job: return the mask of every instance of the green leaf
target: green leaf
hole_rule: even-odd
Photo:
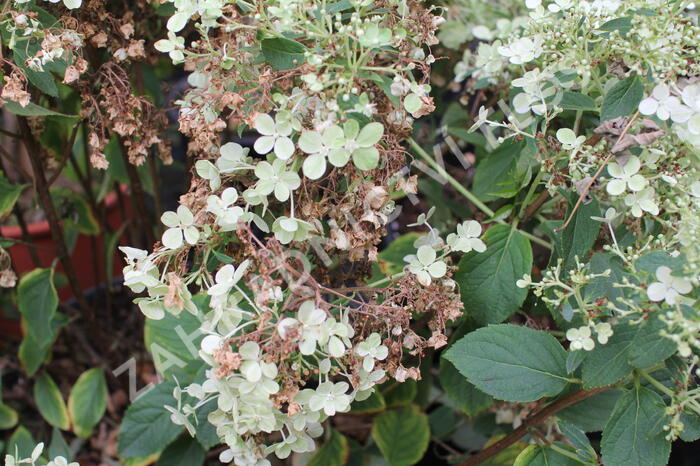
[[[632,27],[631,17],[621,17],[608,21],[601,25],[598,29],[602,31],[610,32],[615,31],[619,31],[623,37],[627,35]]]
[[[19,458],[29,458],[36,444],[30,432],[24,427],[20,425],[9,438],[6,451],[14,455],[16,453]]]
[[[131,404],[126,412],[120,428],[118,443],[118,452],[120,457],[124,458],[143,457],[161,451],[183,431],[183,427],[173,424],[170,419],[170,413],[164,407],[165,405],[176,406],[176,402],[171,394],[176,386],[175,382],[163,382],[147,392]]]
[[[660,331],[667,328],[666,324],[660,320],[658,314],[652,314],[648,320],[638,325],[638,330],[632,342],[628,356],[629,363],[634,367],[642,369],[653,366],[663,361],[675,353],[677,349],[676,344],[670,339],[660,335]]]
[[[459,372],[479,389],[495,398],[508,401],[531,402],[546,396],[555,396],[563,390],[568,382],[566,378],[566,351],[554,337],[545,332],[514,325],[503,324],[488,326],[470,333],[455,343],[446,353],[444,357],[455,365]]]
[[[562,100],[557,105],[566,110],[596,111],[597,109],[595,102],[592,98],[584,94],[568,91],[563,92]]]
[[[52,116],[66,118],[80,118],[76,115],[69,115],[61,113],[42,107],[31,102],[23,108],[18,102],[4,99],[3,108],[11,113],[21,116],[35,117],[44,116]]]
[[[567,437],[567,439],[575,449],[578,457],[582,460],[589,464],[598,464],[598,460],[597,455],[588,438],[582,430],[572,424],[561,421],[558,424],[560,432]]]
[[[517,169],[518,159],[526,144],[510,139],[500,145],[483,160],[479,162],[477,166],[472,188],[473,193],[482,201],[487,202],[500,198],[507,198],[512,197],[519,191],[521,184],[521,177]]]
[[[604,465],[609,466],[662,465],[667,463],[670,451],[670,442],[665,439],[665,433],[661,428],[664,423],[665,406],[660,395],[644,387],[639,387],[624,394],[618,401],[609,421],[603,430],[601,446],[601,451]]]
[[[210,449],[214,446],[220,444],[220,439],[216,432],[216,427],[208,421],[208,415],[217,409],[217,403],[208,403],[196,410],[196,422],[197,420],[195,438],[202,446],[206,450]]]
[[[585,432],[593,432],[603,430],[617,401],[622,394],[622,391],[617,389],[609,389],[564,409],[557,414],[557,417],[579,428]]]
[[[28,334],[41,345],[53,339],[54,334],[51,323],[58,307],[58,296],[53,283],[53,270],[37,268],[26,274],[20,279],[17,296],[19,311],[26,320]]]
[[[637,110],[639,104],[643,98],[644,90],[641,80],[637,75],[633,75],[628,78],[619,82],[613,86],[605,96],[601,108],[601,121],[605,121],[632,114]]]
[[[372,436],[387,462],[392,466],[408,466],[418,463],[427,449],[430,437],[428,417],[415,406],[411,405],[394,410],[387,411],[375,417],[372,427]]]
[[[18,420],[18,415],[16,411],[8,405],[0,403],[0,430],[4,430],[13,428],[17,424]]]
[[[550,260],[550,264],[556,264],[559,258],[563,259],[562,270],[567,272],[576,266],[576,256],[583,263],[586,259],[588,254],[595,242],[601,227],[601,223],[591,219],[591,216],[600,216],[600,209],[598,201],[594,200],[589,203],[580,206],[567,228],[560,232],[553,233],[555,250]],[[571,195],[569,198],[569,208],[566,215],[568,217],[579,196]]]
[[[680,434],[681,439],[687,442],[693,442],[700,439],[700,416],[692,412],[685,412],[681,414],[680,419],[684,426],[683,430]]]
[[[156,466],[201,466],[204,462],[206,452],[204,450],[197,441],[185,433],[168,445],[162,453],[156,463]]]
[[[58,210],[65,223],[72,226],[79,232],[86,235],[97,235],[100,231],[99,223],[93,214],[86,199],[78,194],[74,191],[67,188],[60,187],[56,188],[51,188],[50,192]]]
[[[614,334],[605,345],[598,344],[586,357],[582,364],[582,374],[583,386],[587,389],[606,386],[614,383],[631,373],[633,369],[628,360],[628,351],[638,329],[634,326],[627,324],[621,324],[614,327]]]
[[[317,451],[307,464],[307,466],[342,466],[346,464],[349,457],[350,450],[347,438],[333,429],[329,429],[330,435],[328,439]]]
[[[51,440],[48,448],[47,453],[50,458],[54,458],[58,456],[62,456],[70,461],[71,455],[70,449],[58,428],[53,428],[52,431]]]
[[[265,39],[261,40],[261,49],[266,62],[272,66],[275,70],[288,70],[302,65],[305,61],[304,53],[306,49],[302,44],[290,39],[278,37],[278,38]]]
[[[66,405],[62,395],[58,387],[48,373],[43,373],[35,382],[33,390],[34,399],[41,414],[48,423],[53,426],[63,430],[68,430],[70,427],[70,421]]]
[[[371,395],[367,399],[360,401],[354,401],[351,406],[350,414],[371,414],[381,412],[386,409],[386,403],[383,396],[377,391],[373,391]]]
[[[518,455],[513,464],[513,466],[580,466],[580,462],[553,450],[551,447],[539,445],[531,445],[526,448]]]
[[[394,407],[404,406],[413,402],[417,394],[417,385],[416,381],[412,379],[409,379],[404,382],[390,382],[382,387],[382,394],[385,400],[387,407],[393,408]]]
[[[441,386],[453,404],[469,416],[474,416],[490,406],[493,402],[492,397],[479,390],[463,376],[460,373],[451,362],[444,358],[440,359],[440,370],[439,377]]]
[[[79,436],[83,438],[89,437],[93,428],[96,426],[104,414],[106,408],[107,388],[103,370],[100,368],[94,368],[84,372],[77,380],[71,391],[68,402],[68,408],[73,424],[73,431]]]
[[[183,312],[177,316],[166,312],[164,318],[159,320],[147,319],[144,330],[144,339],[147,349],[154,355],[154,362],[159,373],[163,375],[167,380],[173,380],[175,376],[182,383],[191,382],[202,364],[193,363],[200,361],[197,354],[203,334],[198,330],[201,322],[197,317],[188,312]]]
[[[487,245],[487,250],[482,253],[472,252],[465,254],[459,262],[455,280],[459,285],[466,312],[480,323],[496,323],[501,322],[517,311],[527,297],[527,290],[516,287],[515,282],[525,274],[531,272],[533,260],[531,246],[529,240],[515,230],[506,225],[495,225],[484,234],[483,239]]]
[[[26,185],[16,184],[11,183],[4,175],[1,171],[0,173],[0,218],[7,216],[12,210],[16,202]]]

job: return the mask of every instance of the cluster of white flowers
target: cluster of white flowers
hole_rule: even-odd
[[[58,456],[46,463],[41,457],[44,447],[44,443],[40,441],[34,448],[28,458],[20,458],[15,451],[15,454],[6,454],[4,461],[5,466],[14,466],[23,464],[27,464],[33,466],[40,464],[46,464],[46,466],[80,466],[78,462],[71,462],[62,456]]]

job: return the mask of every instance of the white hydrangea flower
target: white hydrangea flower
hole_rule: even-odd
[[[499,54],[509,59],[510,63],[518,65],[527,63],[537,58],[543,53],[543,49],[542,45],[544,40],[540,35],[532,37],[523,37],[519,38],[507,45],[501,46],[497,49]]]
[[[271,164],[266,161],[262,161],[257,164],[254,171],[255,175],[259,180],[256,184],[255,191],[260,194],[266,196],[272,193],[278,201],[283,202],[288,200],[292,192],[301,185],[301,180],[298,174],[292,170],[288,170],[285,160],[277,159]]]
[[[208,289],[207,293],[211,296],[219,296],[228,294],[231,290],[243,276],[249,264],[249,260],[244,260],[237,268],[232,264],[226,264],[218,270],[215,276],[215,284]]]
[[[421,246],[414,257],[412,257],[407,269],[416,276],[419,282],[425,286],[430,285],[433,278],[436,279],[443,277],[448,269],[444,261],[436,260],[437,256],[436,250],[429,246]]]
[[[322,410],[327,416],[332,416],[339,412],[344,412],[349,409],[352,398],[346,394],[349,387],[348,383],[344,382],[335,383],[328,381],[320,384],[311,396],[309,402],[309,406],[311,410],[316,411]]]
[[[244,213],[243,209],[239,206],[234,206],[238,198],[237,190],[233,187],[229,187],[222,192],[221,197],[214,195],[210,195],[207,199],[207,210],[216,216],[216,224],[220,226],[222,232],[236,230],[239,219]]]
[[[372,333],[367,339],[361,342],[356,346],[355,351],[359,356],[363,358],[363,369],[369,373],[374,369],[375,360],[384,360],[388,355],[388,348],[382,344],[380,335],[376,333]]]
[[[454,250],[467,253],[473,250],[480,253],[486,250],[486,245],[479,237],[482,232],[482,227],[477,221],[469,220],[457,225],[457,232],[447,236],[447,244]]]
[[[185,41],[184,37],[177,37],[172,31],[168,31],[167,39],[161,39],[154,44],[155,49],[163,53],[168,53],[170,58],[174,64],[178,64],[184,62],[185,58],[184,54],[185,46]]]
[[[656,302],[664,301],[670,305],[676,304],[680,296],[689,293],[693,288],[690,280],[680,277],[674,277],[670,268],[666,266],[659,266],[656,271],[656,277],[659,281],[651,284],[647,289],[647,295],[650,300]]]
[[[641,191],[627,194],[624,199],[625,205],[629,206],[631,214],[638,218],[642,216],[644,211],[654,215],[658,215],[659,211],[658,205],[655,199],[655,191],[651,186]]]
[[[124,285],[130,288],[134,293],[142,293],[144,289],[154,287],[160,284],[158,267],[153,262],[147,251],[129,247],[120,246],[119,249],[125,254],[127,264],[123,269]]]
[[[169,227],[163,234],[161,240],[162,244],[168,249],[178,249],[186,242],[191,245],[196,244],[199,238],[199,231],[194,225],[194,217],[191,211],[185,205],[180,205],[176,212],[168,211],[161,216],[161,220],[163,224]]]
[[[532,279],[530,275],[528,274],[524,274],[522,278],[516,281],[516,286],[519,288],[525,288],[529,287],[532,283]]]
[[[276,156],[282,160],[288,160],[293,154],[295,150],[294,144],[290,137],[293,130],[291,121],[281,118],[278,113],[274,120],[269,114],[259,114],[254,121],[254,127],[262,136],[257,139],[254,144],[254,150],[260,154],[266,154],[273,150]]]
[[[628,189],[635,192],[640,191],[646,187],[647,181],[642,175],[638,174],[641,167],[641,162],[637,156],[631,155],[623,166],[616,162],[611,162],[608,166],[608,172],[613,178],[609,180],[606,186],[607,192],[612,195],[620,195]]]
[[[602,344],[606,344],[611,336],[613,335],[613,330],[611,324],[606,322],[604,323],[599,323],[594,326],[598,341]]]
[[[591,337],[591,329],[587,326],[583,326],[579,328],[572,328],[566,331],[566,337],[571,343],[570,348],[573,350],[578,350],[583,349],[587,351],[593,350],[595,346],[595,342]]]
[[[662,83],[655,86],[651,96],[641,101],[639,105],[639,110],[642,115],[655,115],[664,122],[670,118],[673,122],[681,123],[688,121],[692,114],[692,110],[688,107],[682,104],[678,97],[671,95],[671,88],[667,85]]]

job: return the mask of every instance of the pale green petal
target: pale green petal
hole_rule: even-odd
[[[384,132],[384,128],[382,124],[377,122],[372,122],[363,127],[358,136],[356,140],[357,144],[362,147],[371,147],[375,145],[382,137]]]
[[[352,155],[353,161],[356,167],[362,170],[370,170],[376,168],[378,164],[379,160],[379,153],[377,149],[373,147],[367,148],[360,148],[355,150]]]
[[[254,124],[254,128],[262,135],[270,136],[275,134],[275,123],[271,116],[267,114],[261,114],[256,117]]]
[[[333,165],[337,167],[344,167],[348,163],[351,154],[348,150],[340,148],[341,149],[335,149],[331,150],[328,156],[329,162]]]
[[[178,249],[183,243],[183,235],[181,229],[177,228],[170,228],[165,231],[162,236],[161,241],[164,246],[169,249]]]
[[[304,131],[301,135],[298,142],[300,149],[304,152],[308,154],[312,154],[316,153],[320,151],[322,147],[322,141],[321,136],[318,132],[314,131]]]
[[[315,154],[308,157],[304,160],[303,167],[303,172],[306,177],[310,179],[315,180],[321,177],[325,173],[326,167],[326,160],[324,156],[320,154]]]

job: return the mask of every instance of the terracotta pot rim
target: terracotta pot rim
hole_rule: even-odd
[[[31,238],[41,238],[50,236],[50,227],[47,220],[42,220],[40,221],[27,224],[27,230]],[[0,226],[0,235],[6,238],[17,239],[22,239],[23,235],[21,229],[18,225]],[[108,210],[115,208],[118,202],[118,197],[116,192],[112,191],[105,196],[103,202]],[[121,193],[126,194],[128,191],[128,186],[123,184],[119,186]]]

